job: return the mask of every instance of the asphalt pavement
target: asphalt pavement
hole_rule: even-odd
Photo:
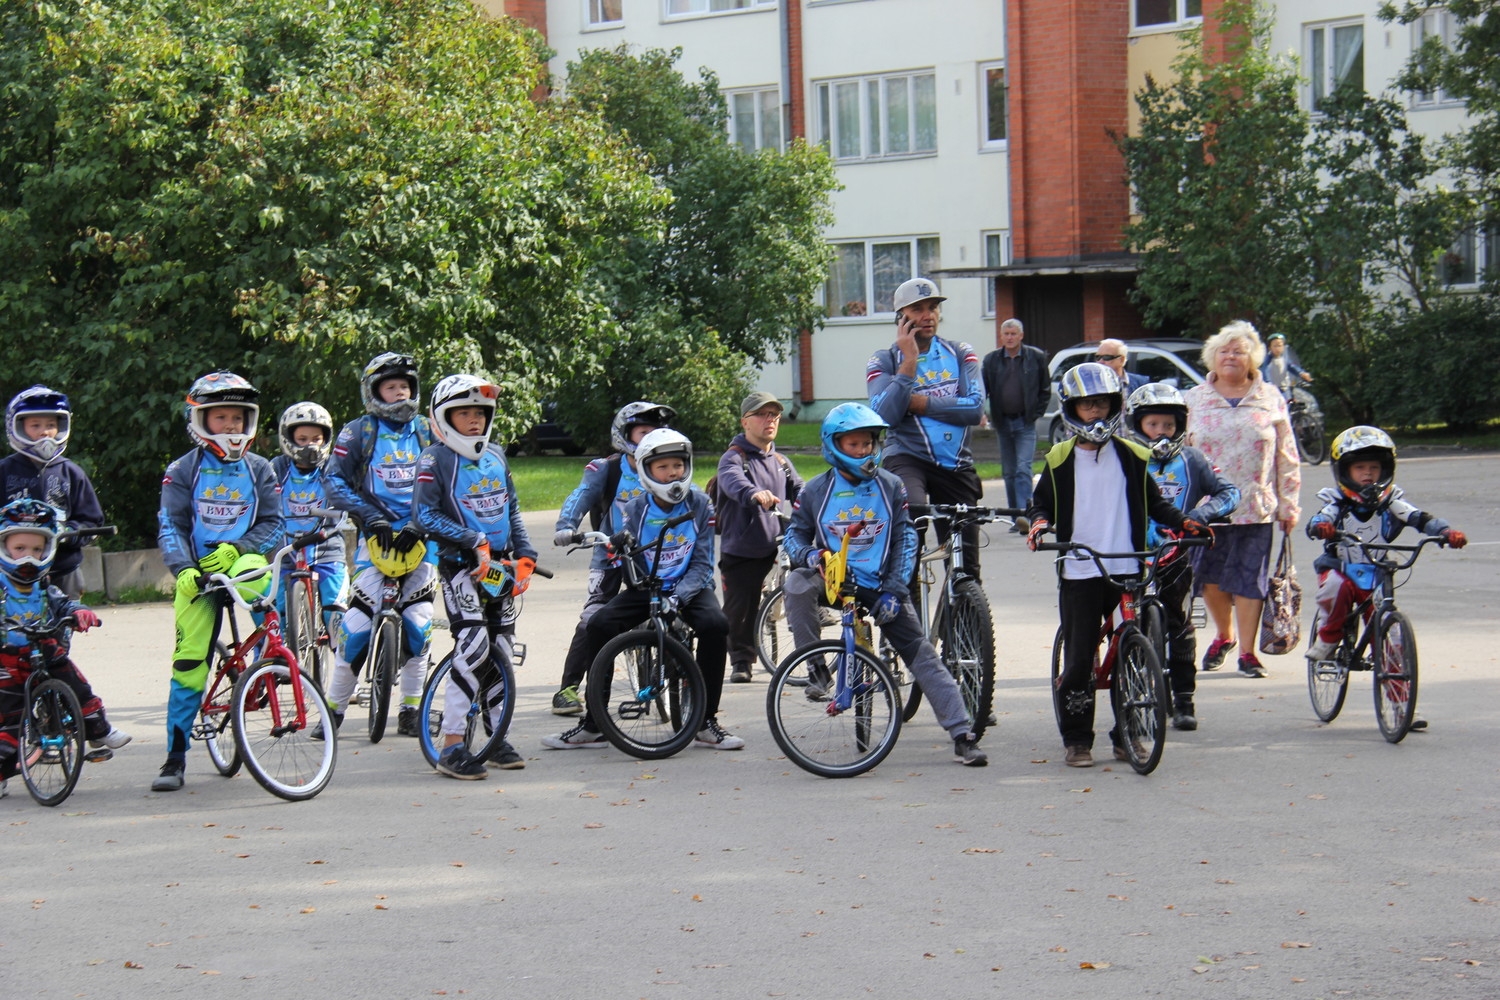
[[[1199,731],[1170,734],[1160,769],[1145,778],[1107,760],[1089,771],[1064,768],[1046,683],[1057,608],[1050,559],[993,529],[982,562],[999,634],[998,724],[985,739],[989,768],[960,768],[926,707],[878,770],[841,782],[808,775],[781,757],[765,726],[765,682],[726,686],[722,722],[749,744],[735,753],[691,749],[668,761],[642,762],[609,750],[543,751],[538,738],[572,724],[547,710],[583,591],[587,554],[544,553],[558,574],[531,587],[519,633],[529,647],[511,739],[528,757],[526,769],[461,783],[434,774],[411,739],[365,740],[362,709],[350,713],[330,788],[306,804],[276,800],[245,775],[223,780],[195,745],[183,792],[148,791],[162,759],[172,623],[166,604],[104,609],[104,628],[76,640],[76,657],[134,742],[108,763],[87,766],[77,791],[58,809],[39,808],[16,779],[0,808],[0,982],[9,996],[131,997],[319,995],[575,997],[1215,997],[1494,997],[1500,994],[1500,792],[1494,748],[1500,739],[1500,456],[1403,459],[1398,478],[1413,501],[1469,532],[1466,551],[1427,550],[1398,596],[1421,643],[1420,708],[1432,728],[1391,746],[1377,732],[1368,677],[1355,676],[1343,715],[1327,726],[1311,714],[1301,657],[1266,658],[1271,677],[1252,681],[1229,671],[1199,675]],[[1295,549],[1310,620],[1313,542]],[[1304,507],[1329,479],[1328,466],[1305,468]],[[526,516],[537,540],[550,538],[553,513]],[[1107,755],[1107,707],[1096,723]]]

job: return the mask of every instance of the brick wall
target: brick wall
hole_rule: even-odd
[[[526,24],[546,37],[547,33],[546,0],[502,0],[503,13]]]

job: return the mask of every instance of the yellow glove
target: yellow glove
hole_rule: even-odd
[[[190,600],[197,597],[201,590],[201,583],[202,573],[195,567],[189,567],[179,572],[176,578],[176,588],[178,593],[182,593]]]
[[[240,557],[240,551],[234,544],[227,542],[221,542],[199,561],[199,566],[205,574],[211,574],[226,573]]]

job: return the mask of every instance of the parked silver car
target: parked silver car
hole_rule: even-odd
[[[1143,374],[1152,381],[1173,384],[1184,391],[1203,382],[1207,376],[1201,365],[1202,342],[1184,338],[1154,338],[1128,341],[1127,371]],[[1075,365],[1093,360],[1098,347],[1098,341],[1071,346],[1057,352],[1050,361],[1049,368],[1052,380],[1051,398],[1047,410],[1038,421],[1036,427],[1039,441],[1054,444],[1069,436],[1060,416],[1060,402],[1057,389],[1062,374]]]

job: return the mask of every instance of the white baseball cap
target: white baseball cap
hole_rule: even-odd
[[[939,302],[946,301],[946,296],[941,295],[936,284],[929,279],[918,277],[902,283],[894,292],[893,309],[898,312],[907,306],[919,301],[932,300]]]

